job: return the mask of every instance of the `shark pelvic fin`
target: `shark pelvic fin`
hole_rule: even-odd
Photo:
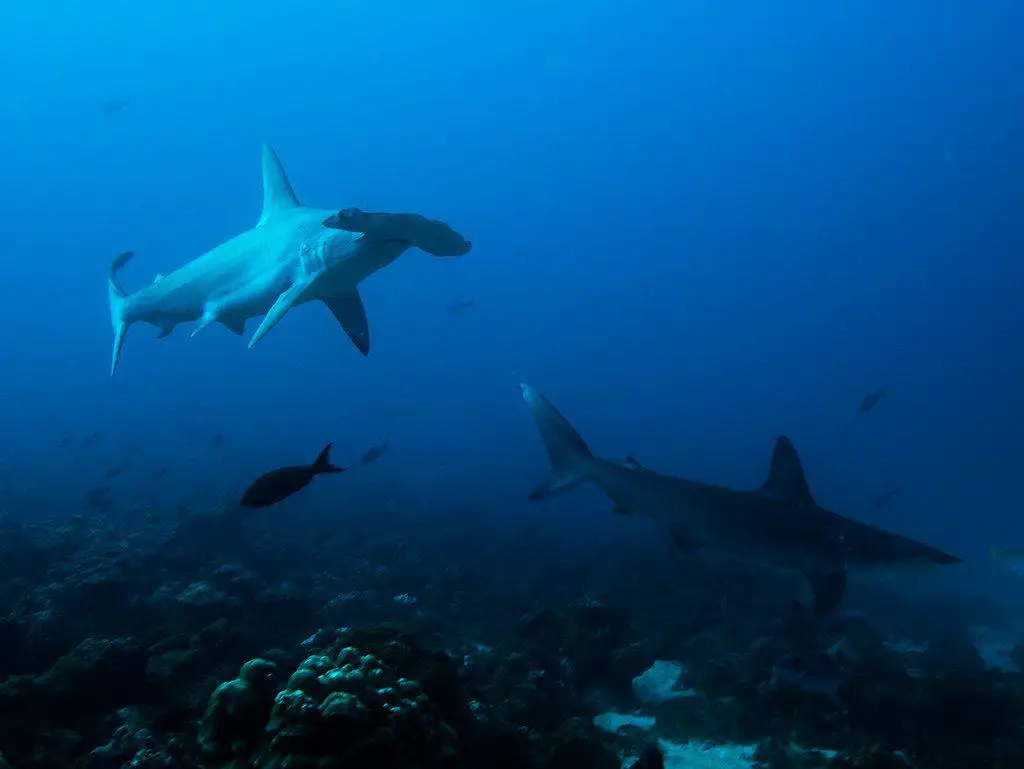
[[[269,144],[264,143],[262,149],[263,204],[262,211],[258,224],[263,224],[277,213],[299,207],[299,203],[276,152]]]
[[[290,287],[280,294],[265,316],[248,344],[250,349],[264,337],[268,334],[310,285],[313,279],[293,283]]]
[[[190,333],[190,338],[194,338],[198,333],[219,320],[218,313],[218,309],[216,305],[207,305],[202,315],[198,320],[196,325]]]
[[[829,613],[839,606],[844,596],[848,580],[848,571],[844,568],[830,570],[809,570],[804,573],[810,585],[813,598],[813,610],[816,615],[821,616]]]
[[[114,375],[118,364],[126,333],[130,323],[125,317],[125,311],[129,296],[117,281],[117,273],[134,255],[132,251],[126,251],[114,259],[111,263],[108,270],[108,296],[111,319],[114,335],[111,361],[110,376]]]
[[[798,454],[789,439],[781,435],[777,440],[773,452],[769,474],[761,489],[762,493],[772,497],[803,505],[814,505],[813,501]]]
[[[233,333],[240,336],[244,334],[246,318],[234,318],[229,316],[227,317],[218,319],[218,321]]]
[[[364,306],[358,291],[354,289],[346,294],[325,298],[323,301],[356,347],[364,356],[368,356],[370,349],[370,334]]]
[[[169,324],[162,326],[159,333],[157,337],[158,339],[162,339],[167,337],[173,332],[176,327],[176,323],[169,323]]]

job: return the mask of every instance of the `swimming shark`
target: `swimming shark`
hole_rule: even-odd
[[[804,574],[811,585],[814,613],[821,615],[833,611],[844,598],[850,569],[871,571],[901,567],[928,568],[959,563],[962,559],[925,544],[846,517],[821,507],[812,498],[797,451],[786,437],[776,439],[768,477],[760,489],[738,490],[663,474],[644,468],[630,456],[624,464],[595,457],[581,436],[546,397],[527,384],[521,384],[522,393],[538,429],[552,467],[548,476],[529,494],[532,500],[542,500],[585,481],[596,484],[614,503],[616,513],[646,515],[666,528],[679,550],[690,554],[705,548],[744,561]]]
[[[250,348],[263,338],[292,307],[316,300],[324,303],[361,353],[368,356],[370,345],[369,328],[358,284],[395,260],[412,246],[436,256],[463,256],[471,250],[472,244],[445,223],[414,214],[365,212],[358,208],[318,209],[301,205],[274,150],[266,143],[262,146],[263,209],[256,225],[216,247],[132,294],[125,291],[117,281],[117,273],[134,255],[129,250],[112,261],[108,271],[108,294],[114,337],[110,374],[116,371],[127,330],[135,322],[145,322],[160,328],[159,339],[168,336],[180,322],[199,321],[190,336],[217,322],[241,336],[248,318],[265,315],[248,344]]]

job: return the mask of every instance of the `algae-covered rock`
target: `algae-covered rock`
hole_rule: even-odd
[[[261,738],[274,702],[274,698],[277,687],[277,664],[261,659],[254,659],[244,664],[237,678],[221,684],[211,695],[206,712],[201,721],[198,739],[201,750],[210,762],[224,762],[247,756],[251,753]]]

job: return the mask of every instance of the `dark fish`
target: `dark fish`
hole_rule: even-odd
[[[475,305],[475,300],[471,299],[466,300],[460,300],[453,303],[448,306],[447,311],[450,314],[455,315],[460,314],[471,308]]]
[[[121,99],[113,99],[102,103],[99,107],[100,112],[105,115],[110,116],[115,114],[121,111],[131,103],[131,99],[123,98]]]
[[[873,410],[883,398],[887,395],[884,388],[883,388],[864,397],[857,409],[859,414],[866,414]]]
[[[111,479],[120,475],[131,466],[130,460],[124,460],[109,469],[103,475],[104,479]]]
[[[216,448],[220,448],[224,446],[226,440],[224,436],[218,433],[213,436],[212,441],[212,445]]]
[[[869,509],[876,512],[882,510],[887,507],[895,498],[901,494],[901,488],[894,484],[888,490],[872,499],[869,505]]]
[[[788,689],[825,695],[837,703],[841,703],[841,689],[852,677],[839,661],[841,642],[826,651],[816,654],[804,654],[794,653],[785,656],[774,665],[772,670],[774,683]]]
[[[68,435],[61,438],[59,442],[59,447],[64,448],[68,447],[74,440],[72,436]]]
[[[113,505],[113,501],[110,497],[111,488],[108,484],[91,489],[86,495],[85,504],[88,509],[104,512],[110,511]]]
[[[276,504],[306,487],[316,475],[323,473],[332,473],[343,472],[346,468],[334,466],[329,461],[329,453],[334,443],[328,443],[313,464],[301,466],[290,466],[271,471],[258,478],[245,492],[240,502],[241,506],[249,508],[261,508]]]
[[[165,476],[167,472],[168,468],[165,466],[160,466],[153,471],[152,476],[153,480],[159,479]]]
[[[387,441],[385,440],[369,448],[363,455],[361,460],[361,464],[366,465],[371,463],[379,458],[386,450],[388,446]]]
[[[91,433],[83,439],[81,444],[83,448],[90,448],[94,446],[98,440],[99,436],[97,433]]]
[[[649,742],[642,749],[637,760],[633,765],[633,769],[664,769],[665,765],[664,758],[664,754],[657,742]]]

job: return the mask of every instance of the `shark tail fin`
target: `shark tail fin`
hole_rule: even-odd
[[[126,251],[114,259],[111,263],[108,270],[108,295],[111,319],[114,335],[110,374],[114,375],[118,364],[126,333],[130,323],[125,316],[125,309],[129,295],[119,284],[116,277],[118,272],[134,255],[132,251]]]
[[[528,495],[531,500],[544,499],[589,479],[594,456],[580,435],[546,397],[527,384],[521,384],[522,393],[540,434],[551,464],[551,473]]]
[[[318,456],[312,466],[313,474],[330,473],[336,473],[343,472],[346,468],[336,466],[330,463],[329,456],[329,452],[333,446],[333,442],[327,444]]]

